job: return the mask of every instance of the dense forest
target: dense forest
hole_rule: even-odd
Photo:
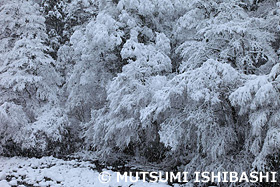
[[[109,165],[136,160],[142,163],[151,163],[170,170],[199,171],[280,171],[280,72],[280,2],[276,0],[41,0],[0,0],[0,155],[11,156],[39,157],[52,155],[59,157],[83,151],[93,152],[99,157],[99,161]]]

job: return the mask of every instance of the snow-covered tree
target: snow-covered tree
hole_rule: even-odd
[[[269,170],[268,163],[269,161],[267,157],[278,153],[280,148],[279,146],[280,142],[279,136],[280,137],[279,116],[280,96],[279,91],[280,85],[279,78],[280,68],[278,63],[273,68],[270,74],[261,76],[253,76],[249,78],[245,85],[239,88],[231,94],[230,99],[233,105],[240,106],[239,115],[248,115],[248,122],[250,126],[250,132],[246,140],[246,149],[250,152],[255,156],[255,160],[253,166],[262,171]],[[241,125],[247,125],[246,123]]]
[[[90,122],[86,124],[87,131],[85,136],[87,144],[96,148],[106,155],[111,151],[115,149],[122,151],[128,147],[137,144],[133,149],[134,154],[141,143],[145,144],[142,153],[146,150],[146,146],[150,145],[155,142],[159,143],[159,138],[158,134],[159,124],[156,119],[149,119],[145,114],[144,107],[151,102],[151,98],[155,92],[163,87],[168,78],[166,77],[172,70],[172,65],[169,55],[171,55],[171,45],[168,37],[171,35],[172,28],[170,24],[175,18],[175,11],[177,15],[183,9],[179,1],[173,3],[170,1],[141,1],[141,2],[121,0],[122,1],[99,1],[99,9],[103,11],[96,17],[98,21],[103,14],[109,12],[119,25],[119,29],[122,33],[121,38],[121,42],[116,50],[112,51],[115,54],[119,53],[113,63],[107,63],[105,70],[114,68],[111,74],[111,78],[107,79],[108,84],[105,88],[104,94],[107,101],[106,106],[99,110],[93,110]],[[105,46],[113,42],[102,44],[104,39],[98,43],[98,48]],[[114,137],[121,132],[128,136]],[[102,51],[102,55],[106,57],[106,51]],[[108,81],[117,74],[113,81]],[[109,58],[106,62],[113,62]],[[101,77],[99,73],[104,73],[99,70],[98,76]],[[171,16],[165,19],[167,14]],[[104,29],[99,27],[98,31]],[[110,128],[109,132],[104,130]],[[151,138],[150,134],[155,135]],[[150,139],[145,140],[148,136]],[[91,56],[93,54],[91,49]]]
[[[50,53],[52,57],[56,59],[58,55],[57,53],[60,47],[69,41],[71,36],[74,31],[76,26],[80,26],[87,21],[92,17],[93,17],[96,11],[96,6],[92,0],[70,0],[66,1],[60,0],[44,0],[40,2],[41,8],[41,12],[44,14],[47,32],[49,38],[48,43],[52,50]]]
[[[104,14],[99,15],[87,25],[85,29],[81,29],[76,31],[71,38],[72,46],[74,50],[74,55],[75,65],[72,72],[69,77],[66,84],[68,96],[67,105],[69,111],[73,113],[80,122],[84,122],[90,120],[90,112],[91,108],[101,108],[104,104],[106,96],[105,86],[112,76],[112,74],[116,71],[117,65],[120,62],[118,54],[114,53],[122,42],[123,31],[120,28],[121,25],[109,15],[104,13]]]
[[[277,56],[271,45],[272,41],[274,41],[274,33],[269,32],[267,28],[266,19],[252,16],[241,6],[243,2],[227,0],[229,1],[205,1],[199,0],[197,1],[190,1],[190,10],[178,20],[178,26],[175,30],[179,38],[187,36],[187,40],[176,50],[183,56],[183,65],[179,68],[184,69],[189,67],[191,68],[199,66],[206,60],[210,58],[217,59],[229,63],[237,69],[247,74],[256,73],[268,73],[276,62]]]
[[[5,129],[11,129],[16,126],[15,134],[3,136],[1,133],[1,146],[5,146],[5,142],[10,141],[17,144],[22,148],[29,147],[40,147],[40,145],[33,143],[27,136],[34,128],[30,126],[37,127],[36,122],[40,121],[46,111],[52,110],[53,106],[58,104],[57,91],[60,82],[60,78],[56,72],[54,66],[54,60],[45,52],[49,50],[45,43],[47,37],[44,23],[44,19],[40,14],[38,5],[28,1],[15,1],[11,0],[6,2],[1,8],[0,14],[5,14],[2,30],[7,35],[3,37],[4,41],[10,40],[10,50],[6,51],[3,62],[0,67],[0,91],[1,97],[0,101],[3,120],[8,122],[0,125]],[[48,128],[39,130],[43,133],[47,133]],[[49,120],[47,116],[43,120]],[[17,115],[13,110],[18,111]],[[52,125],[60,125],[58,124],[52,123]],[[33,141],[40,139],[39,137]],[[7,133],[12,131],[7,131]]]
[[[229,65],[215,60],[209,59],[199,68],[187,71],[174,77],[170,82],[168,91],[163,94],[163,98],[167,98],[167,106],[163,108],[160,104],[154,109],[158,113],[161,109],[161,113],[165,113],[165,119],[161,124],[160,137],[162,142],[171,149],[173,164],[189,163],[185,169],[192,172],[194,168],[199,171],[212,170],[221,163],[227,162],[226,155],[239,150],[238,144],[243,140],[239,137],[241,129],[236,124],[237,121],[235,111],[232,107],[228,97],[232,91],[240,85],[242,77],[236,70]],[[227,164],[224,169],[229,169]],[[185,155],[183,158],[181,155]]]
[[[136,147],[142,144],[149,145],[153,142],[160,141],[156,139],[159,126],[156,119],[146,119],[144,111],[145,107],[150,103],[155,92],[163,87],[167,81],[164,75],[169,72],[171,72],[171,61],[167,55],[170,49],[169,42],[165,35],[161,34],[157,34],[155,43],[147,44],[139,43],[137,39],[139,32],[136,30],[131,30],[130,39],[125,43],[121,52],[122,58],[127,60],[128,64],[123,67],[123,71],[109,83],[107,90],[108,96],[108,105],[105,110],[97,111],[93,111],[93,122],[89,123],[91,126],[87,135],[89,138],[98,149],[105,153],[111,149],[118,148],[122,151],[130,145],[128,144],[136,144]],[[118,134],[122,134],[122,136],[118,136]]]

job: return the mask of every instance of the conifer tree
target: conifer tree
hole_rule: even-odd
[[[0,14],[5,14],[5,18],[2,22],[2,30],[4,34],[2,40],[9,42],[9,48],[4,54],[4,60],[0,67],[0,88],[1,98],[0,102],[1,108],[1,118],[6,123],[1,123],[2,128],[1,137],[1,146],[5,146],[8,141],[16,144],[21,148],[41,146],[35,143],[38,139],[36,133],[32,131],[38,127],[37,133],[44,133],[51,130],[43,126],[42,130],[35,124],[51,123],[53,126],[55,123],[50,122],[49,116],[44,116],[45,112],[51,110],[54,106],[58,104],[57,93],[57,87],[60,83],[60,78],[55,69],[54,64],[54,60],[46,53],[49,48],[45,44],[47,39],[46,30],[44,23],[44,19],[40,14],[38,5],[28,1],[16,1],[10,0],[1,6]],[[35,135],[29,137],[30,133],[34,133]],[[14,132],[10,130],[16,127]],[[37,121],[41,119],[41,123]]]

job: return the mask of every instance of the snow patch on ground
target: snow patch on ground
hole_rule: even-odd
[[[44,157],[40,159],[32,158],[30,159],[26,158],[14,157],[12,158],[0,157],[0,187],[9,187],[13,186],[20,187],[31,187],[35,186],[42,187],[58,187],[62,186],[71,187],[112,187],[116,186],[127,187],[170,187],[166,184],[160,183],[150,183],[144,182],[140,180],[136,183],[126,182],[122,181],[118,183],[117,180],[117,173],[110,170],[103,170],[103,172],[109,173],[111,178],[108,183],[101,183],[99,180],[99,173],[95,169],[95,165],[89,162],[76,160],[66,161],[52,157]]]

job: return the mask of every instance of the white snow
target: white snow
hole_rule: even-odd
[[[20,186],[31,185],[41,187],[48,187],[46,186],[57,187],[63,186],[70,187],[108,187],[113,186],[130,187],[168,187],[168,185],[163,183],[152,183],[144,182],[141,180],[135,183],[122,181],[117,182],[117,173],[110,170],[104,170],[102,171],[110,174],[110,181],[107,183],[101,183],[99,180],[99,172],[94,169],[95,165],[85,161],[78,161],[76,160],[66,161],[52,157],[44,157],[40,159],[32,158],[28,159],[28,158],[15,157],[11,158],[4,157],[0,157],[0,187]]]
[[[5,180],[1,180],[3,181],[0,181],[0,186],[3,187],[10,187],[9,183]]]

